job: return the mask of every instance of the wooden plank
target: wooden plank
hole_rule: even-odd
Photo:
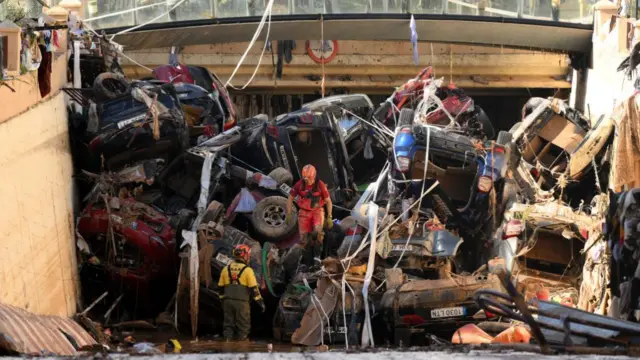
[[[523,75],[556,77],[566,75],[570,67],[550,66],[516,67],[510,66],[458,66],[453,68],[453,76],[460,76],[515,76]],[[383,75],[400,76],[406,79],[412,78],[418,73],[419,69],[414,67],[400,66],[372,66],[357,65],[353,66],[325,66],[325,75],[349,75],[353,76],[366,75]],[[282,73],[289,75],[322,75],[322,66],[307,66],[285,65]],[[133,78],[139,78],[150,76],[150,71],[136,65],[123,65],[126,76]],[[234,70],[235,66],[205,66],[211,71],[221,76],[229,76]],[[273,66],[270,61],[261,65],[258,74],[270,76],[273,72]],[[237,75],[251,75],[254,71],[256,66],[241,66],[238,70]],[[449,76],[449,68],[446,66],[435,66],[436,76]],[[153,65],[146,64],[152,68]]]
[[[412,44],[408,41],[363,41],[342,40],[338,42],[339,54],[368,55],[382,55],[386,54],[407,55],[412,55]],[[450,50],[454,53],[475,54],[530,54],[541,53],[539,51],[496,46],[467,45],[459,44],[433,43],[421,41],[417,44],[421,54],[431,54],[431,48],[433,47],[433,54],[444,54],[448,55]],[[222,43],[202,45],[193,45],[185,46],[180,53],[191,54],[244,54],[250,42],[236,42],[234,43]],[[305,40],[298,40],[293,54],[306,54]],[[265,41],[257,41],[248,54],[258,55],[261,51]],[[148,49],[139,51],[152,52],[169,53],[170,48],[162,48],[158,49]]]
[[[415,66],[411,56],[385,55],[373,55],[364,57],[360,55],[338,55],[325,67],[345,65],[405,66],[419,69],[429,64],[437,66],[478,66],[507,66],[522,67],[545,66],[557,66],[564,67],[568,66],[568,59],[565,55],[547,53],[531,54],[474,54],[470,55],[453,53],[453,55],[419,55],[419,66]],[[179,58],[181,62],[194,65],[236,66],[241,59],[241,55],[224,55],[214,56],[207,54],[180,54]],[[126,53],[133,59],[138,62],[149,66],[166,64],[168,57],[168,53]],[[290,65],[320,66],[308,56],[294,56]],[[260,59],[259,55],[248,55],[242,65],[256,65]],[[271,56],[264,56],[261,63],[271,63]],[[123,64],[131,63],[125,58]]]
[[[570,88],[571,84],[565,81],[554,80],[553,78],[543,77],[517,76],[519,77],[497,77],[485,84],[476,82],[468,77],[454,77],[453,80],[456,85],[461,88],[559,88]],[[390,93],[392,89],[402,84],[405,80],[395,78],[388,81],[381,81],[373,82],[367,77],[352,77],[352,81],[343,81],[336,78],[338,77],[327,77],[325,84],[327,88],[337,87],[354,89],[361,88],[388,88]],[[303,77],[283,77],[283,79],[274,81],[268,77],[256,77],[249,87],[274,88],[290,87],[291,88],[315,88],[320,89],[320,81],[313,81]],[[234,86],[243,85],[248,81],[249,76],[237,76],[233,81]],[[224,77],[222,81],[227,81]]]

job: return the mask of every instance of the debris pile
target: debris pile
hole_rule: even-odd
[[[612,299],[619,299],[615,317],[637,321],[637,301],[625,293],[635,286],[625,276],[613,272],[612,262],[635,271],[634,243],[615,231],[633,234],[634,190],[619,200],[617,212],[610,210],[608,190],[615,122],[605,116],[594,124],[560,99],[531,98],[510,131],[496,131],[486,114],[464,91],[435,78],[430,66],[398,89],[377,109],[365,94],[331,96],[304,105],[298,110],[272,118],[265,115],[236,120],[234,105],[218,78],[201,67],[173,64],[154,69],[154,78],[130,83],[111,73],[96,75],[93,88],[66,90],[84,109],[75,115],[75,160],[86,197],[77,228],[85,302],[100,300],[89,316],[124,340],[117,323],[155,318],[153,328],[189,329],[190,335],[222,334],[225,312],[225,288],[217,281],[234,258],[236,245],[244,244],[251,250],[246,265],[252,269],[266,305],[266,315],[251,317],[252,335],[307,346],[340,344],[351,346],[440,344],[535,343],[548,350],[548,345],[598,345],[596,338],[610,340],[637,325],[609,318]],[[306,164],[313,164],[330,197],[334,222],[321,224],[321,245],[301,247],[297,207],[287,214],[287,202],[301,200],[295,184],[309,180],[302,170]],[[626,243],[621,256],[610,244],[620,238]],[[621,292],[607,286],[619,280]],[[602,334],[595,329],[606,322]]]

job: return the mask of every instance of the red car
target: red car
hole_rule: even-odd
[[[176,231],[170,223],[170,218],[148,206],[129,198],[105,197],[109,203],[109,210],[102,199],[89,203],[80,216],[77,228],[78,232],[89,244],[91,255],[89,263],[102,266],[109,286],[119,293],[134,295],[136,300],[144,304],[146,299],[155,302],[175,290],[175,281],[177,274],[177,249],[175,237]],[[113,235],[109,230],[111,224]]]

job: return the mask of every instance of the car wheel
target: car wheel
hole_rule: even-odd
[[[287,198],[280,196],[269,196],[258,202],[252,214],[251,220],[254,228],[259,234],[271,241],[277,241],[291,234],[296,229],[297,223],[297,211],[294,206],[292,210],[292,215],[296,220],[287,224],[286,219],[286,212]]]
[[[131,89],[130,85],[122,75],[110,72],[106,72],[97,76],[93,84],[93,90],[100,95],[108,99],[113,99],[119,96],[129,93]]]
[[[415,113],[413,109],[405,108],[401,109],[401,110],[399,115],[397,127],[408,126],[409,126],[413,124],[414,117],[414,113]]]
[[[276,341],[285,342],[283,329],[284,325],[284,318],[279,305],[274,316],[273,321],[273,336]]]
[[[291,173],[287,169],[280,167],[279,167],[269,172],[268,176],[273,179],[279,184],[283,184],[284,183],[288,185],[292,185],[293,181],[293,177]]]
[[[488,117],[482,108],[478,106],[476,106],[477,110],[477,118],[482,127],[482,131],[483,131],[487,139],[492,139],[495,135],[495,131],[493,125]]]
[[[205,213],[202,218],[201,223],[205,224],[212,221],[217,222],[220,218],[224,210],[224,206],[219,202],[215,200],[209,204]]]

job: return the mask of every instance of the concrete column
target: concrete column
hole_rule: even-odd
[[[21,28],[9,20],[5,21],[0,23],[0,38],[5,37],[7,38],[7,48],[4,50],[7,62],[7,66],[4,70],[8,76],[20,76],[20,59],[21,37]]]
[[[62,0],[59,4],[59,6],[65,9],[70,12],[76,12],[81,20],[86,17],[83,11],[84,9],[82,2],[78,0]]]
[[[602,0],[594,5],[594,39],[599,38],[600,40],[604,40],[609,32],[609,30],[606,26],[607,23],[610,23],[612,17],[617,15],[618,8],[615,4],[610,2],[606,0]]]
[[[573,70],[572,83],[570,99],[570,106],[577,110],[582,112],[586,115],[593,115],[591,114],[587,114],[584,112],[588,109],[585,108],[587,89],[588,69],[584,69],[582,70]]]

